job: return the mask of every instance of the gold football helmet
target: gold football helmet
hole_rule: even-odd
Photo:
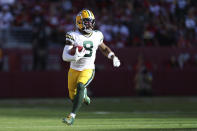
[[[95,25],[95,18],[93,13],[92,12],[92,11],[85,9],[81,11],[77,14],[76,19],[76,26],[78,29],[87,33],[91,33],[92,32]]]

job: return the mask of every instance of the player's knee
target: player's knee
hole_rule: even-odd
[[[81,91],[82,90],[83,91],[85,89],[84,84],[80,83],[78,83],[77,86],[77,90]]]
[[[74,96],[69,96],[70,99],[73,103],[74,99]]]

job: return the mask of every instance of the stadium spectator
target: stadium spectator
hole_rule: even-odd
[[[62,5],[63,9],[66,11],[71,11],[72,9],[72,2],[69,0],[65,0]]]
[[[159,16],[161,8],[158,2],[159,1],[154,1],[150,4],[149,8],[150,12],[154,14],[155,16]]]
[[[186,35],[188,39],[193,40],[194,40],[195,36],[195,30],[197,26],[196,25],[196,19],[194,15],[194,10],[192,9],[191,8],[188,12],[188,14],[185,20],[186,31]]]
[[[186,48],[191,47],[191,45],[190,41],[186,39],[183,35],[181,35],[178,37],[177,46],[177,47],[182,48]]]
[[[9,5],[5,5],[1,4],[0,19],[2,19],[3,13],[6,14],[3,19],[7,21],[6,26],[2,26],[2,20],[0,22],[0,27],[4,28],[7,26],[18,27],[26,27],[30,28],[34,26],[33,24],[34,10],[33,10],[38,4],[43,10],[43,14],[46,19],[47,28],[49,37],[52,44],[63,43],[64,37],[64,33],[75,28],[75,25],[72,24],[74,20],[73,19],[77,12],[83,8],[88,8],[93,10],[96,15],[98,20],[96,28],[102,31],[105,36],[105,41],[112,44],[112,46],[119,48],[127,46],[180,46],[180,39],[184,38],[186,42],[187,41],[192,45],[196,46],[197,40],[196,36],[197,28],[196,20],[197,16],[197,10],[195,7],[197,4],[196,0],[156,0],[143,0],[145,1],[137,0],[127,0],[123,2],[120,0],[115,1],[113,0],[101,0],[91,1],[73,0],[59,1],[61,0],[53,1],[49,0],[39,1],[18,0],[18,1],[14,3]],[[120,42],[118,37],[118,35],[122,35]],[[1,30],[1,34],[4,34]]]
[[[185,65],[189,60],[190,58],[190,54],[188,53],[181,53],[178,57],[178,62],[180,69],[183,69]]]
[[[0,17],[0,38],[3,44],[4,44],[6,43],[8,38],[8,33],[10,32],[8,32],[10,28],[14,18],[10,10],[10,7],[7,5],[3,5],[1,6]]]
[[[33,70],[45,70],[46,68],[47,60],[48,46],[46,33],[45,29],[46,23],[45,19],[42,13],[42,8],[40,6],[36,6],[35,9],[35,14],[33,18],[33,47],[32,45],[33,51]]]
[[[9,29],[12,23],[14,18],[10,10],[10,7],[7,5],[3,5],[2,7],[2,11],[0,13],[0,29]]]

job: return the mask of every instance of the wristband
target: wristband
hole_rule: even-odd
[[[113,51],[112,53],[111,51],[108,55],[109,60],[113,54],[114,55]]]

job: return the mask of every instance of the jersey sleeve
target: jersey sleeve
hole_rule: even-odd
[[[98,30],[96,30],[94,31],[98,34],[97,35],[99,41],[99,45],[103,43],[104,37],[102,32]]]
[[[98,33],[100,34],[100,44],[102,44],[104,39],[103,33],[99,31]]]
[[[66,41],[70,41],[74,46],[75,41],[74,38],[74,34],[71,32],[67,32],[65,36],[66,37]]]

